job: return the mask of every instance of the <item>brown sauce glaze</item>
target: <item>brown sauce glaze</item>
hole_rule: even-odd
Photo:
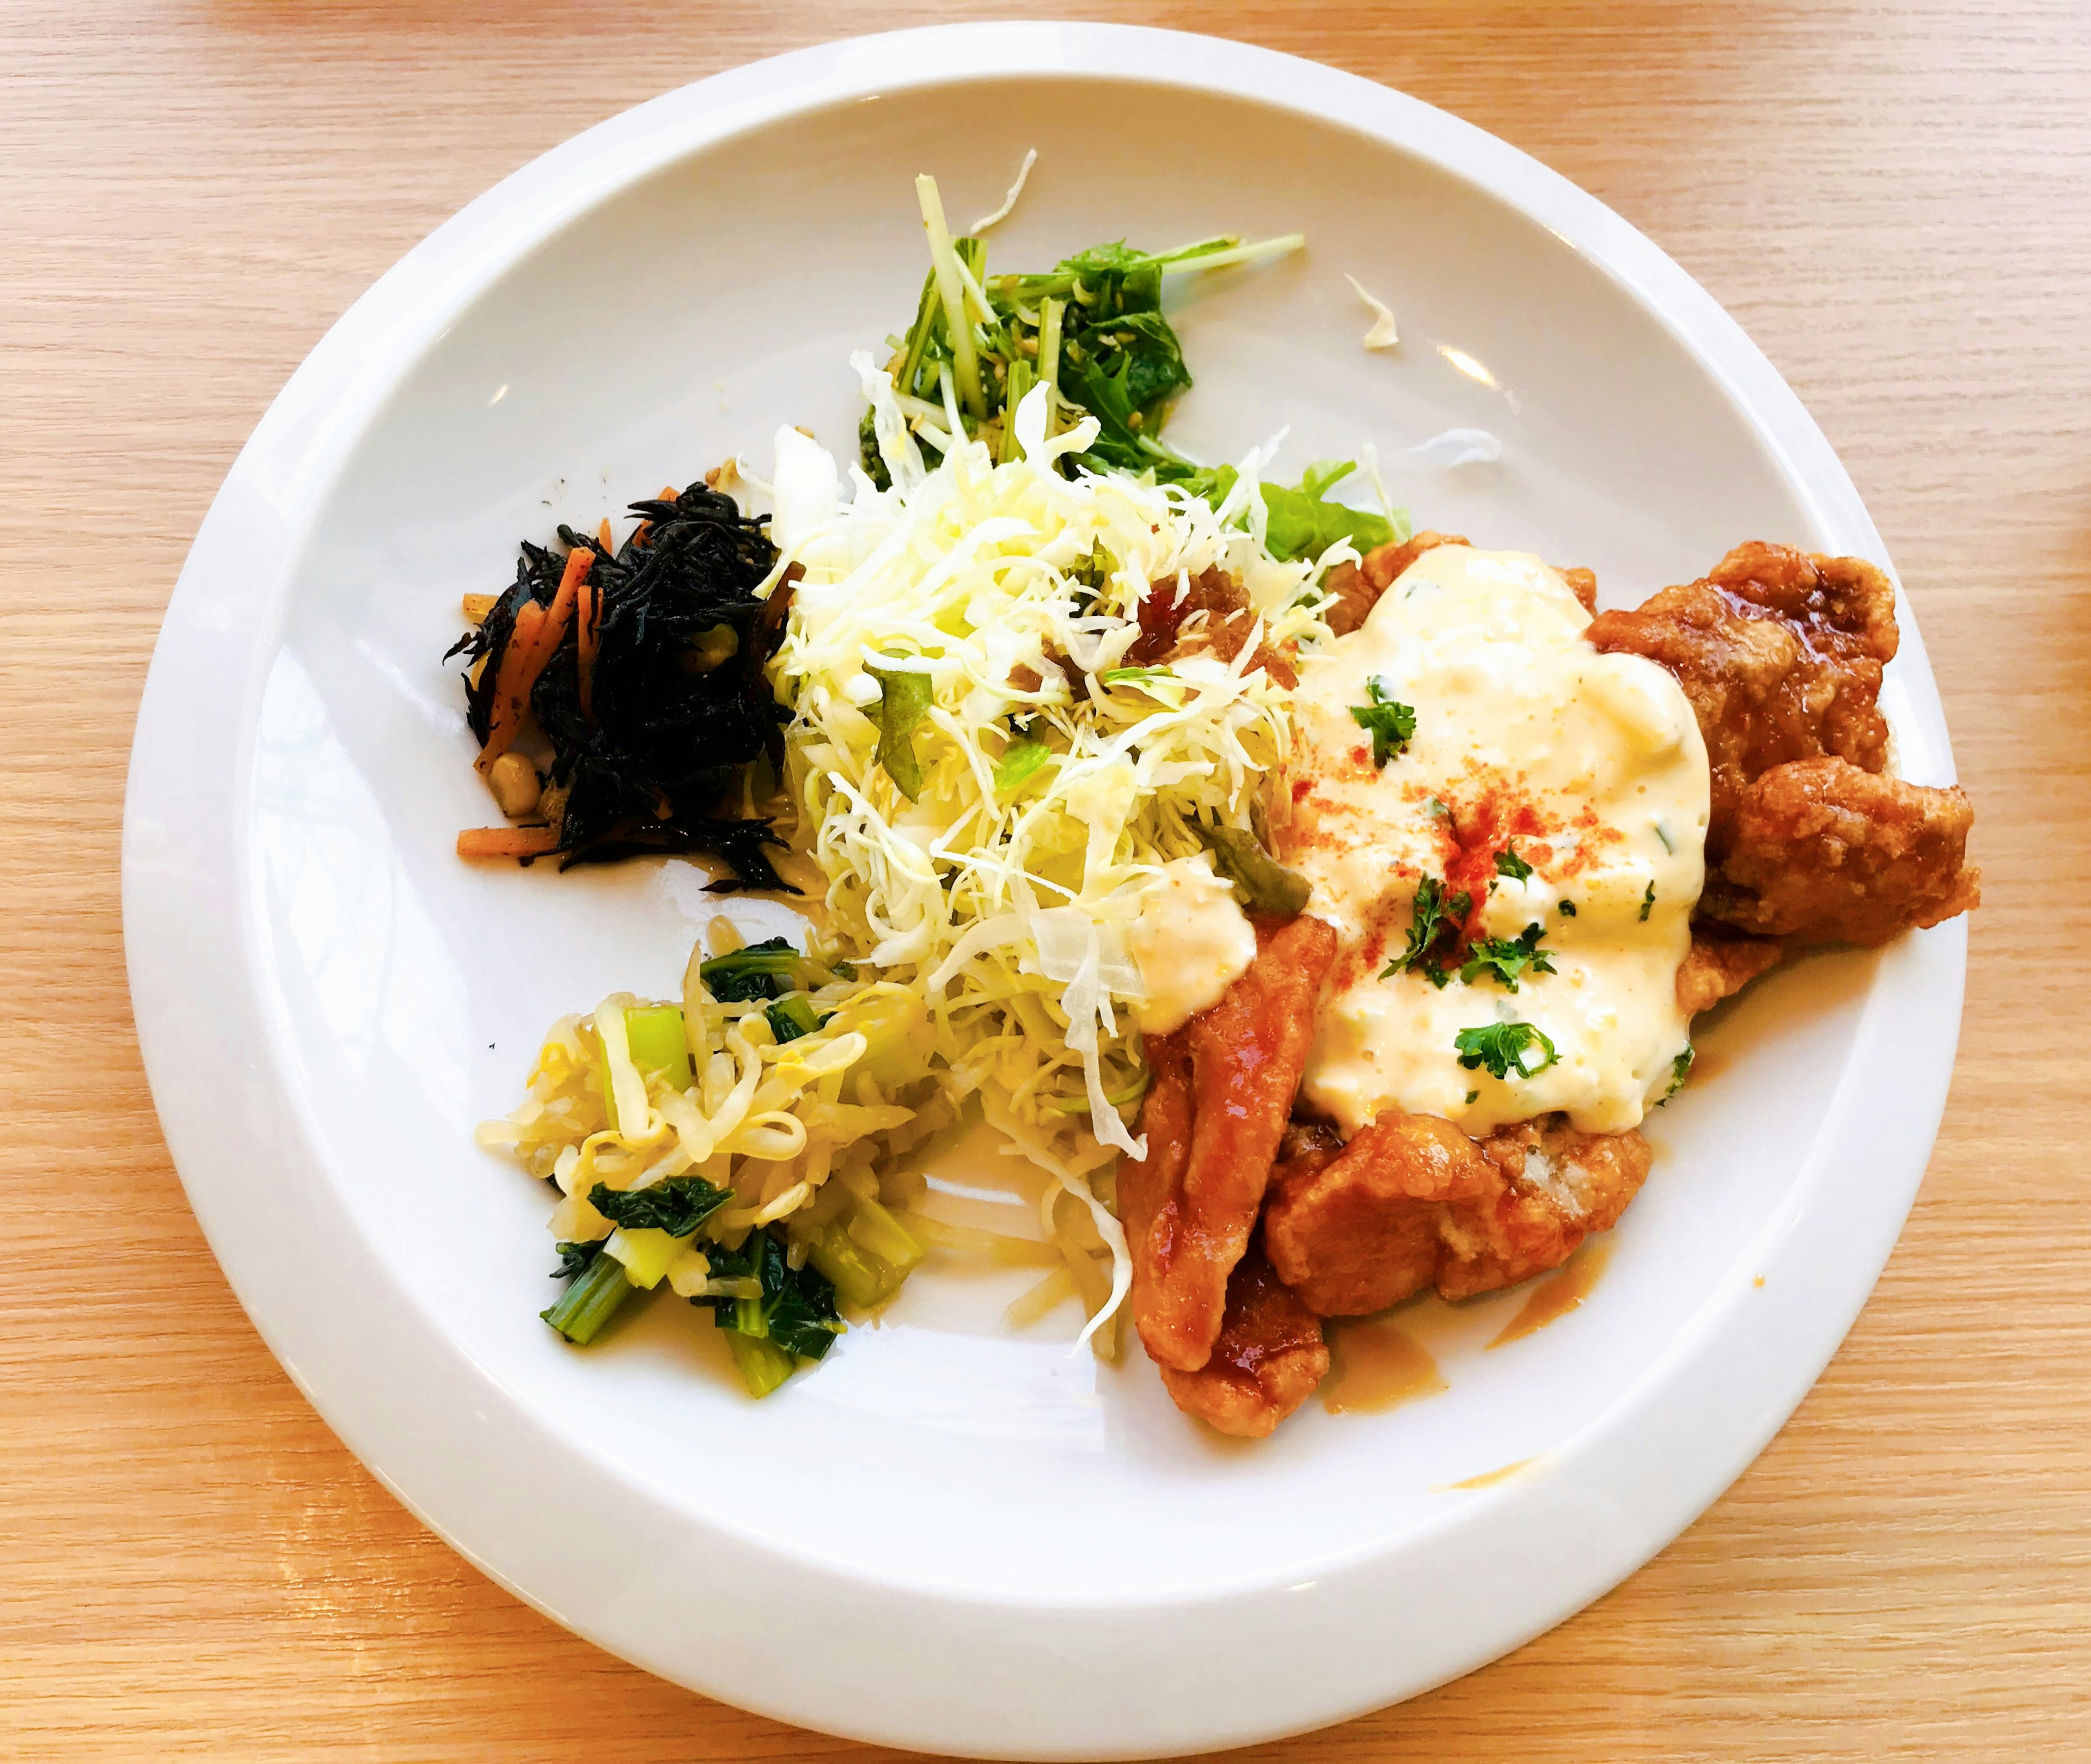
[[[1379,1413],[1444,1392],[1449,1388],[1429,1353],[1397,1323],[1385,1319],[1343,1322],[1330,1329],[1333,1369],[1321,1392],[1324,1406],[1330,1413]]]
[[[1607,1263],[1611,1246],[1606,1240],[1587,1241],[1559,1270],[1533,1288],[1516,1315],[1486,1346],[1492,1349],[1527,1336],[1578,1308],[1593,1289]]]

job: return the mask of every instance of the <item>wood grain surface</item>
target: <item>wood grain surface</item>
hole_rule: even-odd
[[[978,14],[957,5],[649,5],[0,4],[0,501],[12,564],[0,605],[0,726],[14,759],[0,805],[6,1271],[0,1285],[0,1750],[11,1758],[728,1759],[873,1755],[705,1702],[604,1656],[510,1598],[421,1529],[334,1440],[261,1346],[200,1237],[168,1160],[135,1050],[119,938],[119,832],[128,742],[153,636],[186,548],[235,452],[292,368],[354,297],[438,222],[531,157],[636,101],[751,58],[855,31]],[[1823,424],[1873,511],[1921,616],[1978,818],[1986,904],[1976,922],[1962,1055],[1933,1168],[1885,1280],[1819,1388],[1736,1487],[1658,1560],[1589,1611],[1504,1661],[1402,1707],[1254,1753],[1287,1761],[2091,1758],[2091,1213],[2083,1166],[2091,1105],[2085,996],[2091,888],[2091,8],[2076,0],[1914,4],[1090,4],[1092,15],[1240,36],[1392,83],[1505,136],[1595,192],[1677,256],[1748,328]]]

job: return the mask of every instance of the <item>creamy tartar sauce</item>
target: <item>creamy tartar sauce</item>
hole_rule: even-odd
[[[1253,929],[1235,900],[1231,884],[1215,873],[1209,858],[1201,855],[1171,861],[1142,888],[1139,915],[1128,928],[1128,940],[1146,995],[1135,1009],[1140,1027],[1147,1035],[1167,1033],[1215,1003],[1255,958],[1257,945]]]
[[[1475,1134],[1559,1109],[1582,1131],[1623,1131],[1668,1091],[1688,1033],[1674,988],[1703,880],[1709,764],[1692,708],[1672,677],[1644,657],[1598,654],[1581,635],[1590,619],[1562,577],[1535,557],[1446,545],[1426,551],[1379,600],[1362,627],[1301,662],[1294,749],[1269,805],[1278,856],[1313,883],[1308,911],[1334,925],[1343,940],[1302,1092],[1351,1134],[1385,1109],[1441,1116]],[[1534,925],[1554,973],[1522,972],[1513,992],[1489,973],[1438,986],[1415,966],[1380,978],[1408,945],[1418,885],[1426,876],[1476,903],[1470,937],[1514,939]],[[1528,1023],[1552,1041],[1557,1060],[1528,1078],[1460,1066],[1455,1039],[1463,1030],[1512,1022]],[[1371,736],[1352,716],[1376,678],[1382,697],[1413,708],[1414,733],[1403,749],[1376,767]],[[1499,874],[1495,854],[1507,850],[1531,875]],[[1534,1041],[1523,1063],[1536,1066],[1545,1054]]]

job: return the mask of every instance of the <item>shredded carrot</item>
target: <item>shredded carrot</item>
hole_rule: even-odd
[[[592,684],[597,647],[600,612],[600,592],[592,575],[584,579],[576,591],[577,679],[580,705],[584,719],[593,721]]]
[[[468,623],[476,625],[483,623],[498,599],[497,596],[481,594],[467,594],[462,596],[463,616]]]
[[[549,825],[465,829],[457,835],[457,856],[464,858],[529,858],[549,854],[558,848],[559,830]]]
[[[605,552],[614,555],[615,549],[610,519],[606,516],[601,521],[598,530],[599,543]]]
[[[520,613],[502,660],[501,678],[507,686],[498,686],[494,728],[476,764],[483,775],[516,738],[536,681],[559,647],[573,613],[579,583],[589,572],[596,553],[579,544],[570,550],[559,586],[550,607],[541,609],[530,601]],[[541,614],[526,633],[524,622],[533,610]],[[502,710],[512,703],[512,709],[505,721]]]
[[[524,671],[546,617],[544,609],[533,601],[526,601],[518,613],[502,653],[495,680],[488,736],[476,765],[483,776],[512,745],[520,730],[534,670],[525,678]]]

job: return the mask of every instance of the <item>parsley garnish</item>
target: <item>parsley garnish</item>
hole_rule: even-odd
[[[1432,816],[1448,820],[1451,820],[1451,811],[1444,802],[1434,796],[1426,798],[1424,804],[1425,811]]]
[[[1406,746],[1415,732],[1416,716],[1413,708],[1393,699],[1387,693],[1386,676],[1374,675],[1366,682],[1369,704],[1348,708],[1355,722],[1372,735],[1373,762],[1377,768],[1382,768]]]
[[[1465,1101],[1469,1106],[1477,1099],[1480,1093],[1477,1090],[1470,1090],[1466,1094]]]
[[[1505,847],[1495,853],[1494,858],[1494,868],[1498,876],[1507,877],[1523,882],[1529,879],[1533,873],[1533,867],[1515,852],[1514,846],[1507,844]]]
[[[1470,985],[1490,973],[1508,992],[1517,992],[1520,976],[1528,970],[1535,975],[1555,973],[1548,953],[1537,948],[1545,932],[1539,923],[1532,922],[1516,939],[1494,938],[1480,940],[1471,945],[1468,957],[1459,970],[1461,981]]]
[[[1658,1106],[1666,1103],[1682,1088],[1696,1056],[1696,1049],[1688,1043],[1673,1061],[1671,1082]]]
[[[1641,901],[1639,914],[1639,921],[1645,923],[1649,919],[1656,898],[1655,885],[1651,880]]]
[[[1521,1021],[1478,1026],[1459,1031],[1454,1039],[1460,1067],[1471,1069],[1485,1067],[1490,1075],[1502,1081],[1514,1076],[1528,1080],[1558,1061],[1558,1052],[1550,1039],[1533,1025]],[[1541,1049],[1545,1056],[1532,1064],[1528,1056]]]
[[[1445,931],[1451,931],[1455,936],[1473,902],[1466,891],[1447,894],[1440,880],[1426,876],[1419,880],[1412,901],[1412,918],[1406,947],[1399,956],[1390,961],[1378,977],[1384,980],[1412,968],[1424,974],[1436,986],[1442,988],[1451,977],[1432,954]]]
[[[1577,910],[1572,900],[1564,898],[1558,903],[1557,910],[1561,916],[1572,918],[1576,916]]]

